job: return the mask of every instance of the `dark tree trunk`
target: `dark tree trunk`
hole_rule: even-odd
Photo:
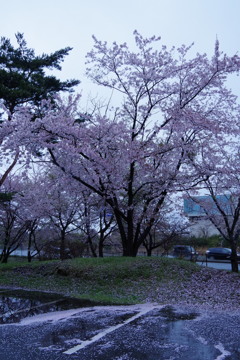
[[[232,272],[237,272],[238,274],[238,263],[237,250],[235,246],[233,246],[232,249],[231,264]]]
[[[152,253],[152,249],[150,248],[145,250],[147,250],[147,256],[151,257]]]
[[[10,253],[7,249],[4,249],[1,255],[1,263],[7,263],[8,261],[8,260]]]
[[[123,246],[123,256],[136,257],[137,255],[138,249],[139,247],[134,245],[133,240],[130,239],[126,244],[123,244],[126,246]]]
[[[238,260],[233,259],[232,258],[231,263],[232,272],[234,272],[238,273]]]
[[[28,249],[27,254],[28,262],[30,263],[32,259],[31,252],[32,239],[32,235],[31,231],[30,231],[28,239]]]
[[[27,256],[28,260],[29,264],[30,263],[32,259],[31,252],[29,248],[28,250]]]
[[[92,256],[95,257],[97,257],[97,254],[92,241],[91,236],[88,236],[88,240],[87,241],[90,247],[91,253],[92,251]]]
[[[4,255],[1,262],[3,263],[7,263],[8,261],[8,256],[6,255]]]
[[[100,239],[99,244],[99,250],[98,248],[99,257],[103,257],[103,248],[104,240],[102,239]]]
[[[65,239],[65,235],[66,235],[64,230],[61,230],[61,236],[60,251],[60,258],[61,260],[65,260],[66,258],[66,250]]]

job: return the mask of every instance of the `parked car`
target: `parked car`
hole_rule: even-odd
[[[192,246],[184,245],[175,245],[173,249],[173,256],[176,257],[182,257],[187,258],[196,259],[198,255],[198,253]]]
[[[206,252],[206,256],[208,259],[212,258],[218,260],[230,260],[231,258],[232,251],[230,248],[226,248],[219,247],[215,248],[209,248]],[[238,252],[238,260],[240,260],[240,255]]]

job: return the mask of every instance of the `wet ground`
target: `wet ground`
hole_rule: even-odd
[[[76,308],[97,305],[87,300],[79,300],[65,297],[59,294],[45,293],[35,291],[13,290],[0,289],[0,324],[18,323],[23,319],[27,317],[54,311],[62,311],[68,309],[72,309]]]
[[[187,360],[240,360],[240,345],[239,341],[240,327],[240,312],[211,312],[197,308],[173,306],[163,306],[155,304],[148,304],[129,306],[99,306],[86,302],[77,301],[52,294],[43,294],[38,292],[10,291],[2,289],[0,293],[1,322],[0,329],[0,360],[63,360],[67,359],[98,360]]]

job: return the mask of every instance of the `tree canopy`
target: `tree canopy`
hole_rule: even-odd
[[[27,44],[22,33],[17,33],[16,36],[18,47],[14,48],[9,39],[1,36],[0,47],[0,99],[2,99],[5,106],[11,114],[15,111],[16,107],[25,103],[30,103],[33,105],[39,105],[42,99],[46,99],[60,91],[71,91],[73,87],[79,84],[79,80],[71,80],[61,81],[52,75],[46,75],[46,70],[51,70],[56,69],[61,70],[61,63],[73,48],[68,47],[56,51],[49,55],[43,54],[38,56],[33,49],[27,47]]]
[[[1,36],[0,45],[0,108],[1,106],[0,117],[1,128],[0,145],[4,144],[6,139],[15,130],[10,130],[6,133],[3,127],[3,119],[11,120],[14,112],[26,103],[31,106],[32,120],[41,114],[39,112],[42,100],[48,99],[53,99],[53,96],[61,91],[73,92],[73,87],[79,84],[79,81],[74,79],[72,80],[61,81],[53,75],[47,75],[46,70],[61,70],[61,64],[72,48],[68,47],[56,51],[49,55],[43,54],[38,56],[33,49],[27,47],[27,44],[22,33],[17,33],[16,36],[18,47],[16,48],[12,45],[9,39]],[[18,163],[21,154],[18,147],[15,147],[12,152],[12,159],[10,163],[6,157],[6,148],[1,150],[0,159],[0,164],[5,163],[4,172],[0,174],[0,187]]]

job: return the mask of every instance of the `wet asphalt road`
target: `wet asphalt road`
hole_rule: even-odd
[[[199,308],[162,306],[155,304],[151,304],[128,306],[91,306],[67,310],[60,299],[46,299],[41,303],[31,300],[31,305],[26,301],[30,300],[25,297],[21,305],[21,311],[14,310],[14,304],[18,300],[2,294],[3,299],[9,303],[4,305],[6,318],[2,318],[0,329],[0,360],[70,360],[74,359],[89,360],[173,360],[177,359],[186,360],[240,360],[240,312],[210,312]],[[28,314],[24,311],[24,307],[29,309]],[[14,316],[8,316],[12,310]],[[20,308],[18,303],[16,309]]]

